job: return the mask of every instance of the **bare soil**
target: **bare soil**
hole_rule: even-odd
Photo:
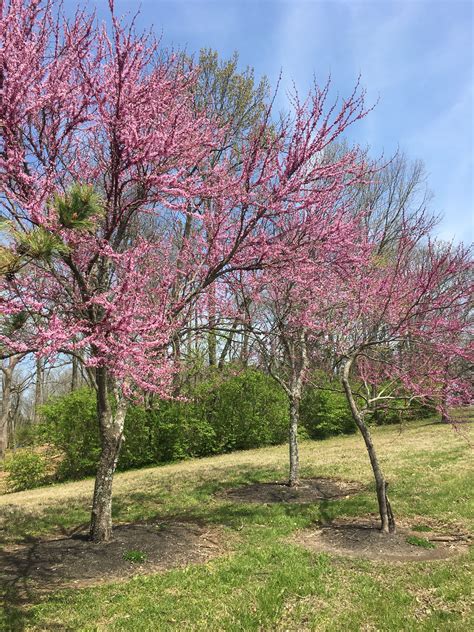
[[[346,497],[361,491],[362,487],[361,483],[325,478],[315,478],[311,479],[302,479],[297,487],[290,487],[287,483],[279,482],[250,484],[238,488],[226,490],[217,494],[221,498],[237,502],[254,503],[295,503],[306,504],[324,500],[331,500]]]
[[[329,524],[311,529],[306,529],[295,534],[292,541],[314,551],[330,553],[341,556],[362,558],[379,561],[396,562],[407,562],[443,560],[467,552],[470,540],[469,535],[453,529],[449,533],[444,527],[442,531],[437,529],[427,532],[419,532],[404,524],[397,525],[397,532],[393,534],[384,534],[380,531],[377,519],[338,519]],[[410,536],[420,538],[431,543],[435,548],[425,548],[416,544],[411,544],[407,540]]]
[[[26,546],[11,547],[0,553],[0,564],[1,584],[7,593],[24,589],[49,590],[66,586],[82,587],[125,578],[139,574],[145,574],[194,563],[202,563],[222,552],[223,546],[219,543],[224,541],[222,530],[192,523],[169,521],[128,524],[116,526],[113,531],[113,541],[96,545],[88,540],[85,533],[66,538],[40,541]],[[131,551],[140,552],[146,559],[142,562],[131,562],[124,557]]]

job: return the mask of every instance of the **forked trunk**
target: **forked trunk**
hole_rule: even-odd
[[[349,375],[352,361],[348,361],[344,368],[342,380],[344,390],[355,422],[363,437],[367,450],[371,464],[375,480],[377,497],[381,522],[381,531],[385,533],[394,533],[396,529],[396,525],[390,503],[387,494],[388,483],[385,479],[379,463],[370,432],[362,416],[359,411],[353,395],[349,380]]]
[[[298,397],[291,396],[289,408],[290,413],[289,434],[289,461],[290,465],[289,472],[289,486],[292,487],[297,486],[299,482],[299,462],[298,439],[299,406],[300,402]]]
[[[122,395],[116,396],[116,410],[112,411],[107,395],[106,375],[104,369],[98,369],[98,382],[97,404],[101,442],[101,453],[96,475],[90,529],[90,537],[93,542],[102,542],[110,540],[112,533],[112,490],[113,478],[121,448],[125,420],[126,406]]]

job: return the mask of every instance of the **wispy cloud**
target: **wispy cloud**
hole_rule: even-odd
[[[293,82],[301,93],[307,93],[314,75],[320,83],[331,74],[334,94],[345,96],[351,91],[360,72],[370,105],[380,99],[374,111],[350,133],[350,137],[358,143],[371,145],[375,154],[390,154],[400,147],[414,159],[423,159],[430,177],[429,184],[435,195],[433,209],[445,212],[445,219],[439,228],[441,236],[467,239],[472,236],[474,203],[472,181],[474,141],[473,102],[473,4],[471,0],[143,0],[116,0],[117,12],[133,12],[141,5],[140,26],[147,27],[153,24],[158,32],[163,31],[165,44],[184,47],[190,52],[196,52],[202,47],[213,47],[225,58],[238,49],[243,65],[254,65],[257,75],[266,74],[274,84],[282,69],[283,79],[276,106],[278,110],[287,106],[286,92],[292,90]],[[103,16],[106,4],[101,0],[88,0]],[[65,5],[73,10],[78,4],[73,0],[65,0]]]

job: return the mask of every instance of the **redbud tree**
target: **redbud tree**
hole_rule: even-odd
[[[280,264],[255,273],[247,273],[245,284],[239,283],[240,294],[247,300],[241,300],[242,304],[252,305],[252,317],[248,322],[258,346],[259,355],[266,369],[280,385],[288,398],[289,412],[289,486],[297,486],[299,482],[299,464],[298,431],[301,401],[311,362],[310,351],[316,345],[326,348],[328,344],[324,329],[317,331],[319,317],[325,319],[325,297],[331,296],[330,307],[338,293],[339,278],[351,273],[355,262],[359,262],[364,255],[361,213],[347,201],[347,188],[356,184],[344,178],[327,194],[318,207],[309,209],[304,221],[293,227],[282,239],[291,250],[291,244],[298,243],[298,248],[294,249],[291,256],[282,260]],[[356,182],[359,186],[362,182],[357,178]]]
[[[341,382],[355,422],[363,437],[374,474],[382,532],[395,531],[395,518],[388,498],[386,481],[367,422],[376,407],[389,409],[394,403],[407,407],[414,401],[418,401],[448,417],[448,408],[469,403],[473,391],[467,373],[448,369],[461,364],[472,364],[474,357],[469,333],[472,329],[472,255],[462,246],[438,243],[429,237],[433,222],[422,213],[401,222],[397,240],[392,242],[390,249],[381,252],[379,246],[382,235],[376,235],[373,242],[367,241],[367,256],[355,264],[350,274],[339,276],[330,293],[321,295],[320,307],[315,312],[311,328],[314,333],[331,341]]]
[[[167,397],[175,368],[170,359],[170,344],[188,318],[189,309],[217,280],[236,271],[254,270],[275,264],[299,246],[280,239],[322,201],[342,173],[354,177],[360,172],[356,153],[349,153],[322,167],[317,155],[364,113],[363,96],[357,91],[338,107],[326,108],[328,88],[315,89],[303,104],[296,103],[293,116],[272,124],[270,107],[239,143],[238,152],[226,157],[226,129],[193,105],[197,71],[162,53],[152,36],[141,36],[116,17],[111,1],[111,26],[98,25],[93,17],[81,11],[68,21],[53,0],[11,0],[1,4],[0,113],[0,202],[2,229],[0,298],[3,317],[12,325],[0,340],[3,356],[32,352],[40,356],[73,355],[85,364],[96,388],[101,447],[93,498],[90,534],[95,542],[111,538],[112,481],[122,441],[127,403],[140,392],[151,391]],[[218,151],[219,161],[209,159]]]

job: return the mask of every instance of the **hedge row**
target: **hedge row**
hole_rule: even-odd
[[[167,462],[283,443],[287,439],[288,425],[288,401],[281,387],[269,376],[256,369],[248,369],[237,373],[217,373],[193,389],[185,401],[160,400],[149,409],[136,404],[129,408],[125,423],[125,437],[117,469],[123,470]],[[53,400],[42,408],[42,423],[36,428],[34,440],[41,444],[49,444],[63,455],[55,476],[58,481],[81,478],[95,473],[100,447],[94,391],[80,389],[66,396]],[[333,435],[355,432],[355,427],[344,396],[325,376],[317,375],[318,388],[309,385],[305,390],[301,405],[300,436],[320,440]],[[393,422],[399,419],[397,414],[378,416],[378,421]],[[27,456],[18,456],[25,460],[25,467],[42,469]],[[41,476],[30,477],[37,484],[41,484]]]

